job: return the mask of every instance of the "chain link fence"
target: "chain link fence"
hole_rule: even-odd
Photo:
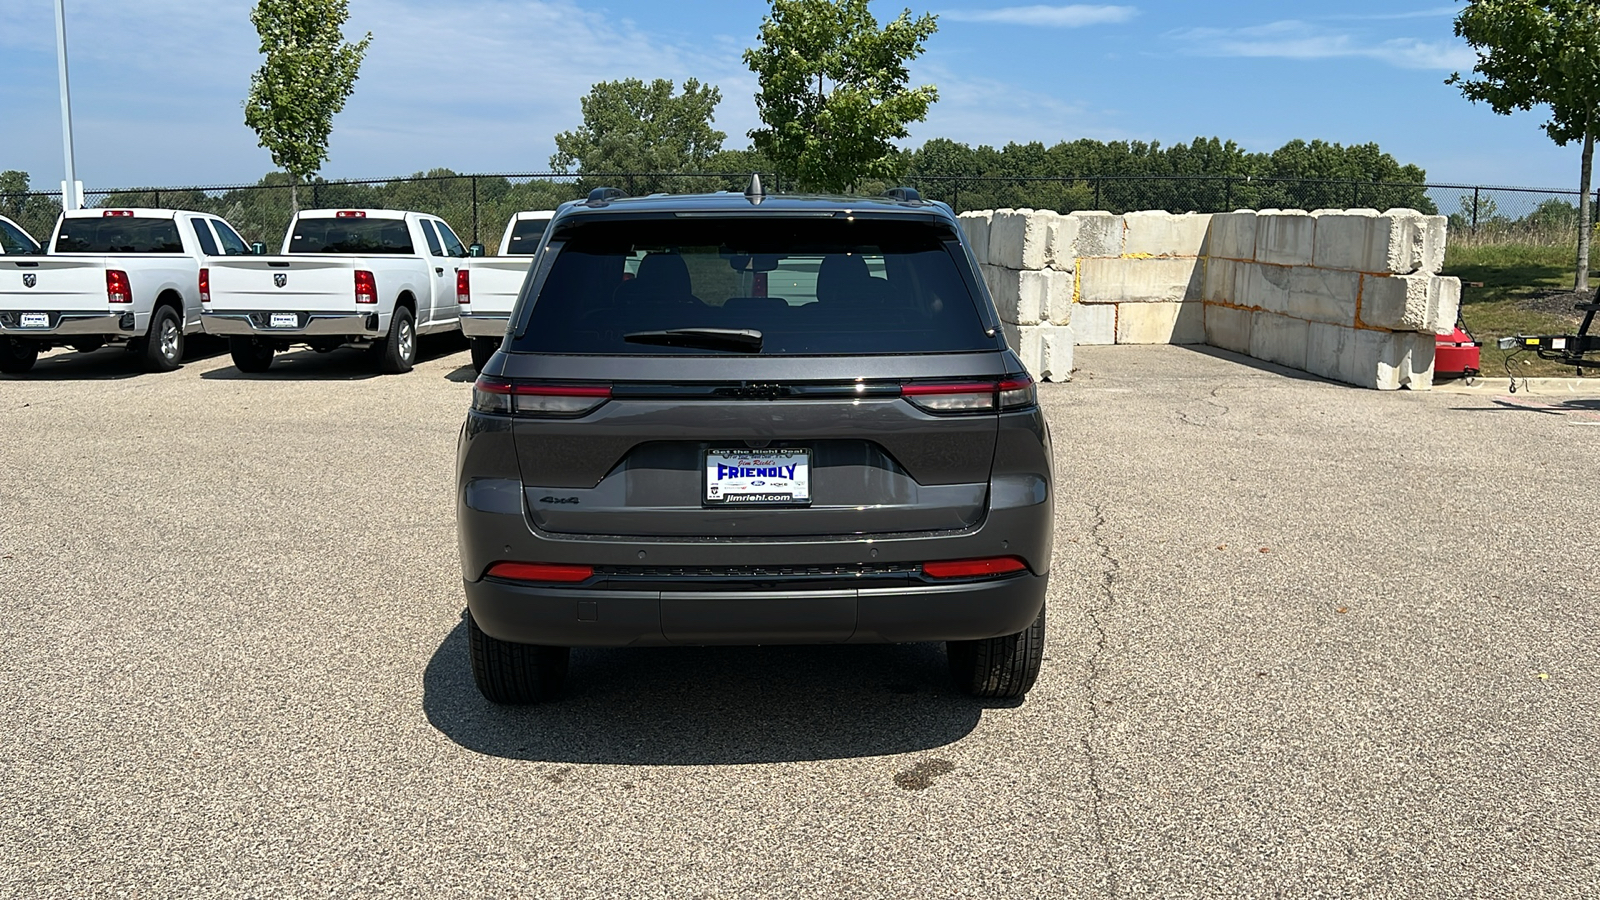
[[[1407,184],[1338,180],[1300,180],[1218,176],[970,177],[913,174],[895,183],[916,187],[925,197],[949,203],[957,211],[996,208],[1127,211],[1161,209],[1173,212],[1216,212],[1236,209],[1413,208],[1450,217],[1453,242],[1575,245],[1578,225],[1578,191],[1443,184]],[[561,202],[581,198],[597,185],[619,187],[630,195],[745,190],[748,173],[601,173],[580,175],[533,173],[529,174],[432,175],[385,179],[317,181],[298,188],[301,208],[382,208],[414,210],[440,215],[459,233],[485,244],[493,254],[506,221],[518,210],[553,208]],[[291,190],[283,176],[252,185],[86,190],[86,204],[92,207],[146,207],[187,209],[221,215],[249,239],[277,249],[290,218]],[[0,194],[0,211],[43,241],[51,232],[60,209],[59,192]],[[776,176],[762,175],[769,192],[780,193],[784,185]],[[892,184],[863,184],[862,194],[877,194]]]

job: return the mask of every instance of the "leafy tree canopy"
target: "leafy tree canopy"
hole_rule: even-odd
[[[581,101],[583,126],[555,135],[557,151],[550,159],[552,169],[562,173],[672,173],[703,170],[721,150],[726,134],[713,128],[714,112],[722,97],[718,87],[691,79],[685,80],[681,94],[676,93],[671,80],[657,79],[648,84],[638,79],[597,83]]]
[[[761,26],[759,46],[745,51],[744,61],[757,75],[761,91],[756,95],[758,111],[767,127],[749,132],[755,148],[774,162],[783,175],[795,178],[802,190],[851,191],[865,179],[893,178],[903,168],[903,159],[892,142],[908,136],[907,124],[923,120],[938,91],[931,84],[910,89],[907,62],[922,54],[925,41],[937,30],[936,16],[926,15],[913,19],[909,8],[881,28],[864,0],[772,0],[772,10]]]

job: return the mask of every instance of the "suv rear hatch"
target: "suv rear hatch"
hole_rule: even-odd
[[[498,371],[481,378],[474,395],[479,409],[515,415],[515,441],[531,525],[558,534],[655,537],[762,538],[958,531],[979,524],[986,509],[1000,408],[1033,391],[1004,348],[952,226],[936,216],[845,217],[730,216],[611,218],[565,225],[551,240],[553,261],[540,273],[535,296]]]

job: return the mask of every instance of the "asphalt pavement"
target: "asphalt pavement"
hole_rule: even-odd
[[[1342,387],[1202,348],[1082,347],[1075,381],[1042,388],[1058,459],[1056,552],[1049,604],[1049,654],[1039,684],[1023,704],[974,702],[951,691],[938,645],[576,651],[565,700],[512,711],[482,701],[468,671],[453,523],[453,450],[473,377],[461,343],[432,339],[414,373],[376,378],[355,352],[287,354],[264,376],[237,373],[225,354],[194,359],[174,374],[143,375],[120,350],[50,354],[31,375],[0,382],[0,895],[17,897],[1247,897],[1562,898],[1600,895],[1600,559],[1593,524],[1600,393],[1477,391],[1385,394]]]

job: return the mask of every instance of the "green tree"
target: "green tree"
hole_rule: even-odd
[[[1543,128],[1558,146],[1582,140],[1578,240],[1575,291],[1588,292],[1592,212],[1590,199],[1595,134],[1600,108],[1600,9],[1593,0],[1471,0],[1455,19],[1455,32],[1478,51],[1473,79],[1454,72],[1445,83],[1456,85],[1471,102],[1483,101],[1502,116],[1541,105],[1551,112]]]
[[[348,17],[348,0],[259,0],[250,17],[260,37],[260,50],[266,61],[253,76],[245,106],[245,123],[257,133],[260,145],[269,151],[275,164],[290,175],[291,210],[298,210],[298,185],[318,172],[327,158],[332,121],[354,89],[359,68],[371,40],[370,33],[354,44],[345,41],[341,29]]]
[[[900,174],[905,164],[892,141],[908,136],[907,124],[923,120],[938,94],[934,85],[909,88],[907,63],[922,53],[925,41],[937,30],[936,16],[926,14],[914,20],[909,9],[880,29],[865,0],[772,0],[771,14],[762,21],[759,47],[746,50],[743,60],[758,76],[760,91],[756,96],[758,111],[767,127],[749,132],[756,148],[804,190],[842,191],[855,189],[863,179],[892,179]]]
[[[549,160],[553,170],[563,173],[677,173],[703,170],[721,150],[726,134],[713,128],[714,112],[721,99],[719,88],[690,79],[684,81],[682,94],[676,94],[672,80],[656,79],[648,84],[638,79],[597,83],[581,101],[583,126],[555,135],[557,151]],[[636,179],[633,190],[647,192],[663,188],[662,179],[648,179],[642,184]]]
[[[17,170],[0,171],[0,214],[10,218],[41,242],[48,241],[61,208],[60,204],[49,196],[35,192],[30,186],[30,174]]]

